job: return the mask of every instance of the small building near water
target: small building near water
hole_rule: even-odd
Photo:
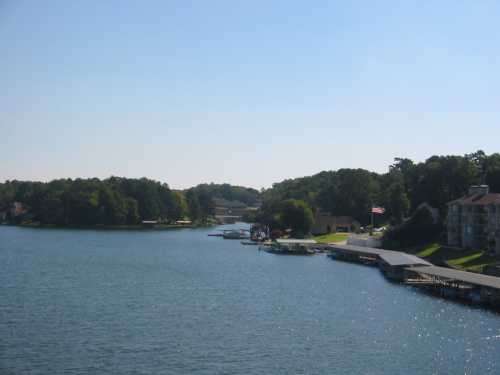
[[[214,214],[216,221],[222,224],[225,223],[234,223],[242,220],[243,216],[249,211],[247,205],[239,201],[232,201],[221,198],[213,198],[212,202],[214,206]]]
[[[314,223],[311,232],[314,235],[318,235],[330,233],[341,232],[351,232],[351,228],[354,226],[359,226],[359,224],[356,220],[349,216],[334,216],[320,211],[316,213]]]

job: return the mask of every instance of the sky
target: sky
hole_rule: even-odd
[[[172,188],[184,188],[204,182],[227,183],[262,188],[283,180],[343,168],[362,168],[383,173],[397,156],[422,161],[433,155],[464,154],[482,149],[488,154],[500,151],[500,2],[491,0],[321,1],[156,0],[134,1],[0,0],[0,180],[48,180],[65,177],[147,177],[168,183]]]

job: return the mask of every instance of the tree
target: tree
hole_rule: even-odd
[[[481,149],[473,153],[465,155],[465,156],[475,167],[477,171],[478,179],[476,183],[479,184],[485,184],[486,175],[488,170],[488,158],[486,154]]]
[[[186,198],[188,206],[189,212],[189,217],[190,217],[192,221],[196,221],[200,219],[201,219],[201,209],[197,194],[194,190],[191,189],[186,192]]]
[[[173,191],[172,193],[174,204],[172,212],[172,219],[175,221],[183,219],[189,215],[189,210],[188,203],[184,194],[180,191]]]
[[[485,182],[489,186],[491,191],[494,192],[500,193],[500,153],[495,153],[488,157]]]
[[[338,216],[351,216],[362,222],[369,222],[370,218],[370,211],[372,203],[379,196],[380,186],[377,175],[368,171],[361,169],[342,169],[336,172],[335,176],[331,179],[330,184],[324,186],[318,195],[323,198],[322,204],[319,206],[324,210]]]
[[[399,249],[435,241],[438,241],[443,230],[443,226],[438,223],[434,223],[434,222],[431,212],[425,207],[416,211],[412,217],[402,225],[392,227],[384,234],[383,241],[383,247],[387,249]]]
[[[389,187],[389,199],[386,206],[387,212],[394,220],[398,224],[402,223],[405,216],[408,212],[409,208],[409,201],[404,188],[403,184],[397,182]]]
[[[126,209],[127,210],[126,221],[127,224],[130,225],[138,224],[140,220],[140,218],[137,201],[133,198],[127,197],[125,201]]]
[[[291,199],[283,202],[279,214],[280,221],[284,228],[290,228],[295,236],[302,236],[309,233],[314,221],[312,210],[304,201]]]

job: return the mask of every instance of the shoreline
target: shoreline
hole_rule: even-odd
[[[62,225],[50,224],[30,223],[22,224],[2,223],[1,225],[5,226],[26,228],[41,229],[72,229],[95,230],[112,230],[123,231],[127,230],[136,231],[147,231],[179,229],[185,229],[206,228],[215,226],[218,224],[158,224],[154,226],[136,225]]]

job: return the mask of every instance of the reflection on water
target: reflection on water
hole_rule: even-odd
[[[307,257],[274,255],[259,251],[253,246],[243,246],[239,242],[206,236],[215,229],[188,229],[165,231],[135,231],[41,230],[0,226],[0,373],[13,374],[110,374],[203,374],[226,373],[255,374],[269,373],[288,374],[494,374],[500,373],[500,315],[428,296],[411,288],[387,282],[376,269],[332,260],[322,255]]]

